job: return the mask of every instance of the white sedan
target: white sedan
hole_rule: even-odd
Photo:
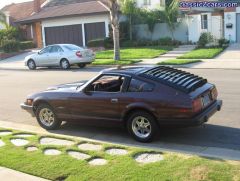
[[[54,67],[59,66],[63,69],[69,69],[71,65],[77,64],[80,68],[83,68],[88,64],[92,63],[95,59],[95,55],[92,50],[83,48],[72,44],[57,44],[55,45],[51,45],[46,47],[40,51],[34,54],[30,55],[25,58],[25,66],[29,66],[27,67],[31,70],[37,69],[35,68],[40,67]]]

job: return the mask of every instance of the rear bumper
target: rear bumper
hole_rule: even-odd
[[[33,106],[29,106],[23,103],[19,106],[21,106],[21,108],[31,114],[31,116],[35,117],[35,114],[33,110]]]
[[[216,112],[221,110],[222,104],[222,100],[218,100],[216,101],[206,109],[197,115],[192,118],[186,119],[182,119],[166,120],[158,120],[159,124],[170,125],[176,125],[191,126],[195,126],[200,125],[208,121],[210,117],[216,113]]]

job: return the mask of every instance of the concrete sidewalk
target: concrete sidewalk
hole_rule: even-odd
[[[3,181],[47,181],[49,180],[44,179],[34,176],[30,175],[17,171],[2,167],[0,167],[0,179]]]
[[[203,157],[207,157],[220,159],[227,160],[235,160],[240,161],[240,150],[236,150],[224,148],[204,146],[197,146],[180,144],[164,142],[160,141],[154,141],[153,143],[143,144],[127,138],[113,136],[101,134],[88,133],[88,136],[83,137],[81,133],[79,137],[75,132],[70,135],[66,132],[64,130],[60,130],[56,132],[49,132],[41,128],[41,127],[22,124],[17,123],[0,121],[0,127],[7,129],[13,129],[23,131],[31,132],[41,134],[46,134],[56,136],[63,136],[67,138],[80,139],[85,141],[89,141],[103,143],[117,144],[120,145],[136,147],[150,149],[158,151],[164,151],[180,153],[196,155]]]

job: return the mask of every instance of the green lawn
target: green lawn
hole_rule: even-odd
[[[163,61],[158,63],[158,65],[181,65],[193,63],[201,62],[201,60],[189,59],[171,59],[169,60]]]
[[[153,47],[128,48],[122,48],[120,52],[121,54],[121,59],[138,59],[149,58],[153,58],[158,57],[158,56],[167,52],[173,49],[173,47],[159,46],[151,46]],[[96,59],[112,59],[113,57],[113,50],[107,50],[105,51],[97,52],[96,57]]]
[[[40,150],[33,152],[27,152],[24,147],[15,147],[10,141],[13,135],[1,136],[1,140],[7,145],[0,147],[0,166],[9,168],[41,177],[52,180],[61,180],[66,179],[66,181],[97,180],[112,181],[132,180],[139,181],[137,180],[145,181],[154,180],[158,181],[163,180],[183,181],[192,180],[190,181],[205,180],[226,181],[233,180],[238,181],[240,178],[240,162],[232,162],[224,160],[216,160],[195,156],[163,152],[164,160],[155,163],[143,164],[138,163],[132,158],[137,154],[145,152],[153,152],[150,150],[142,149],[138,148],[117,146],[128,150],[128,154],[123,156],[112,156],[107,154],[104,150],[108,148],[117,147],[109,144],[103,144],[104,148],[102,151],[81,151],[88,154],[93,158],[100,157],[108,160],[107,165],[101,166],[90,166],[87,160],[82,161],[74,159],[66,154],[67,150],[80,150],[76,147],[82,140],[75,140],[75,145],[66,147],[60,146],[43,146],[39,145],[39,140],[42,135],[35,135],[34,137],[26,138],[30,141],[29,145],[36,145]],[[56,148],[62,151],[62,154],[57,156],[49,156],[43,155],[43,150],[47,148]],[[19,131],[13,131],[16,133]]]
[[[127,60],[127,59],[116,61],[112,59],[97,59],[91,64],[94,65],[130,65],[136,63],[141,62],[141,60]]]
[[[182,56],[178,57],[178,59],[211,59],[215,57],[219,54],[225,49],[223,48],[204,48],[206,49],[202,48],[204,49],[196,49]]]

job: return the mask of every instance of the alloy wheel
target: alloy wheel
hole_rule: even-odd
[[[142,138],[147,138],[151,133],[151,125],[150,121],[146,118],[142,116],[137,116],[139,117],[135,117],[132,122],[132,128],[133,132],[137,137]]]

